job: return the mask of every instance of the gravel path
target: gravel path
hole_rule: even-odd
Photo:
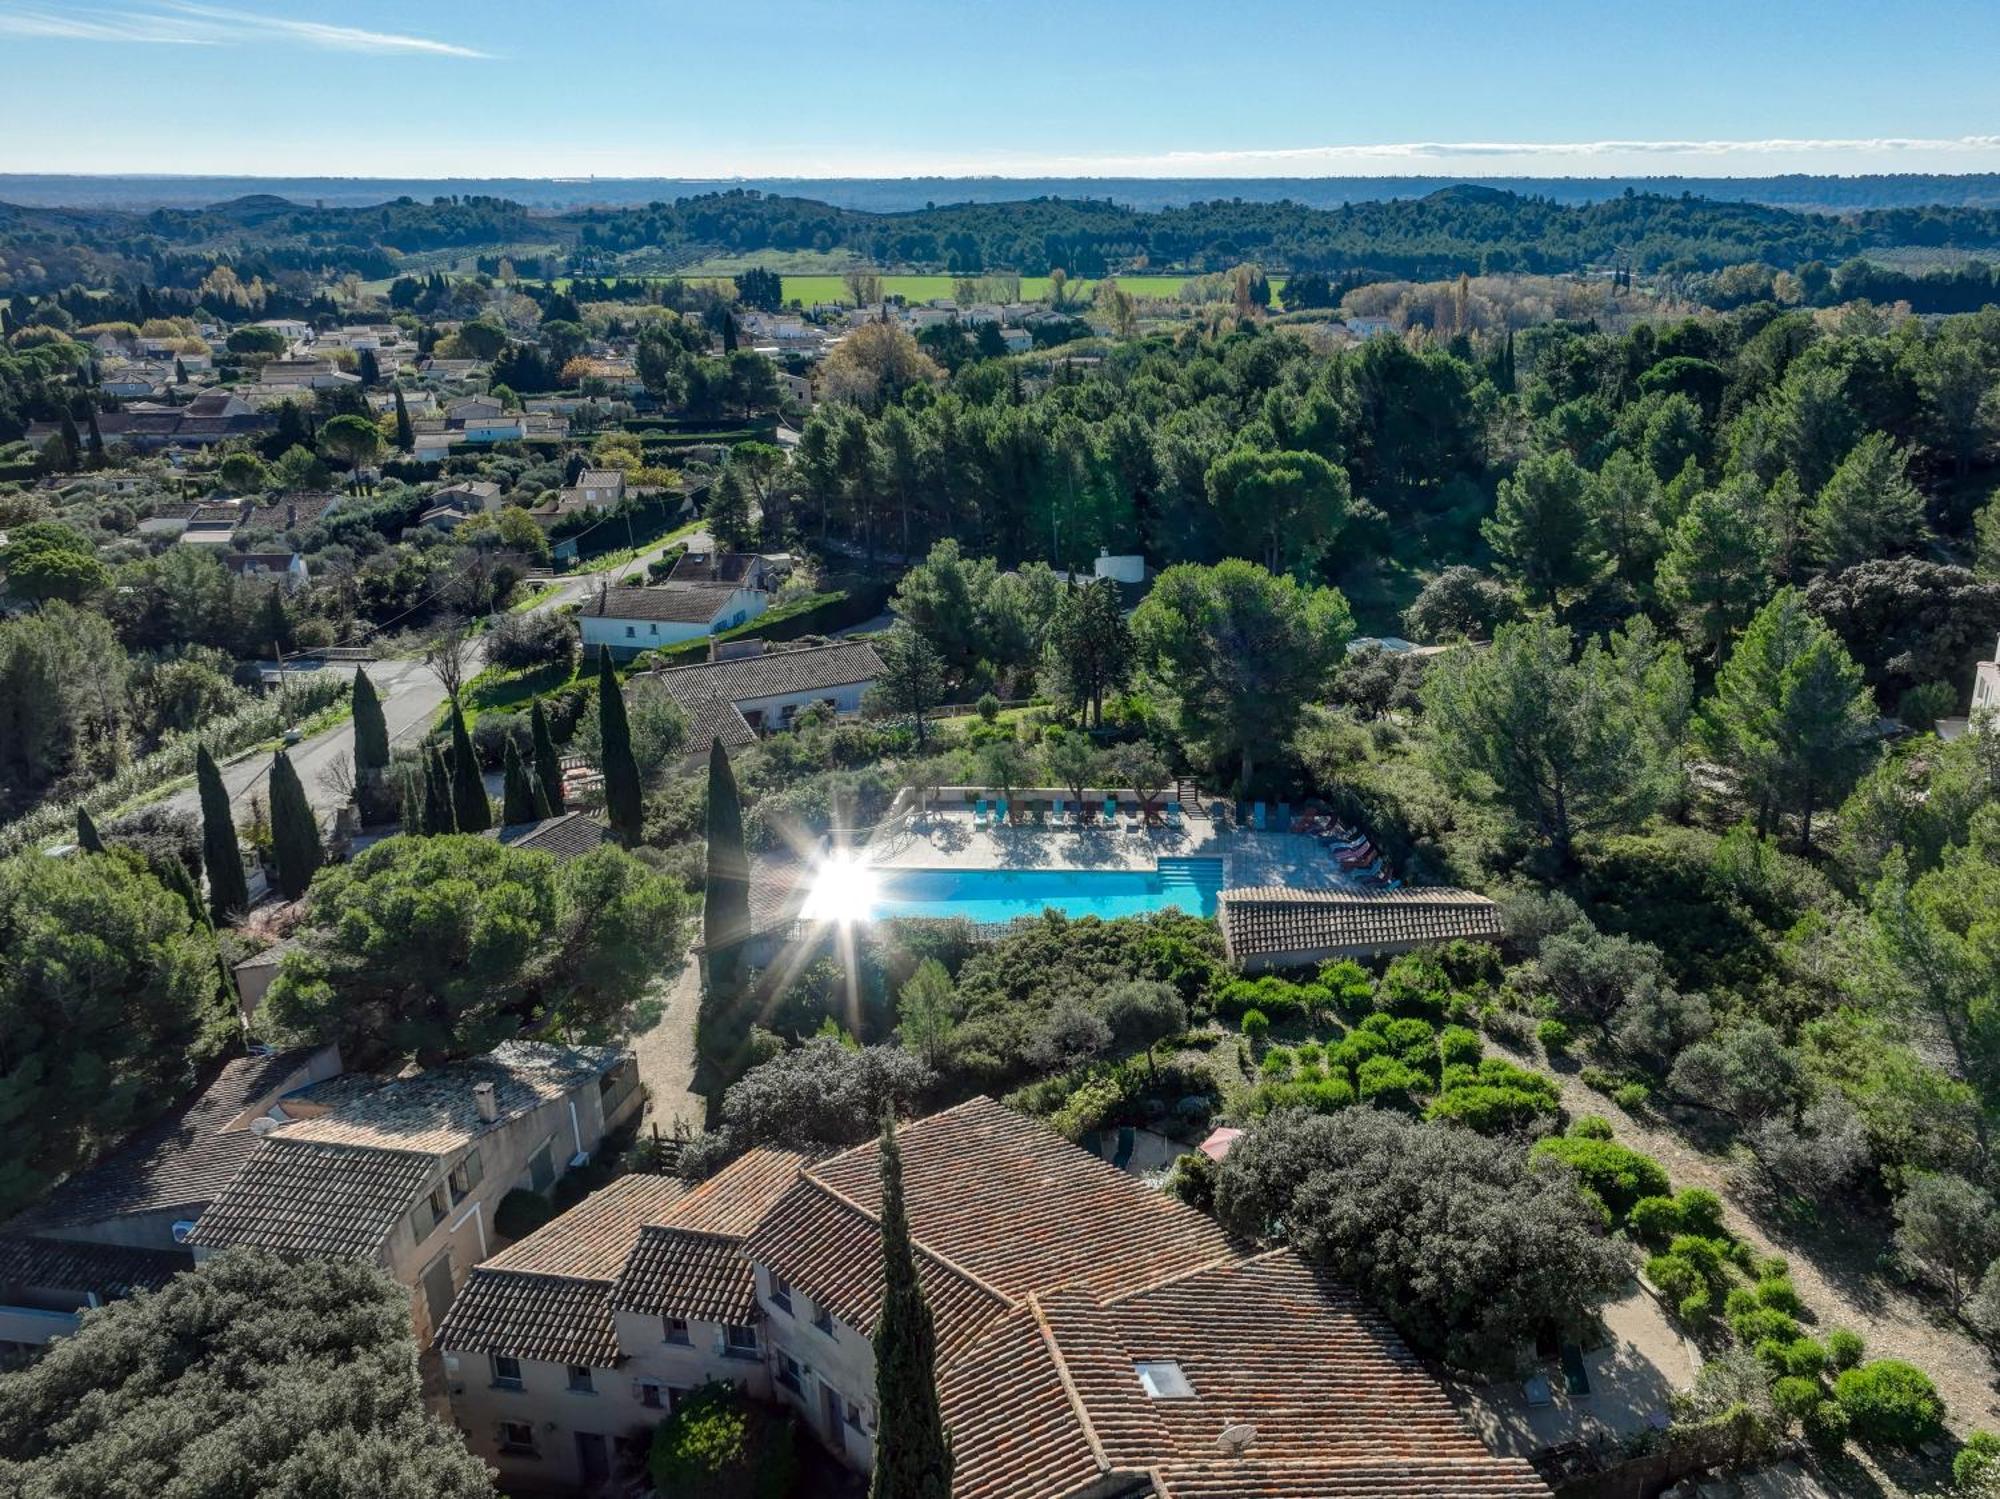
[[[698,966],[691,957],[666,981],[667,991],[663,1014],[652,1028],[631,1038],[628,1044],[636,1056],[640,1077],[650,1096],[646,1122],[657,1126],[664,1135],[678,1120],[692,1131],[701,1131],[705,1116],[704,1100],[690,1090],[695,1064],[695,1026],[699,1007],[700,987]]]
[[[1609,1120],[1621,1142],[1652,1156],[1667,1170],[1676,1188],[1702,1185],[1723,1198],[1728,1226],[1762,1253],[1786,1256],[1794,1284],[1822,1330],[1847,1326],[1867,1339],[1869,1356],[1901,1357],[1928,1372],[1948,1406],[1950,1427],[1962,1437],[1976,1427],[2000,1427],[2000,1388],[1993,1359],[1984,1347],[1932,1305],[1878,1273],[1875,1262],[1883,1240],[1883,1226],[1872,1212],[1841,1217],[1836,1209],[1811,1226],[1778,1221],[1756,1204],[1745,1205],[1727,1160],[1700,1150],[1653,1118],[1632,1115],[1575,1077],[1553,1071],[1538,1059],[1489,1041],[1510,1060],[1555,1078],[1561,1088],[1563,1106],[1572,1116],[1592,1112]]]

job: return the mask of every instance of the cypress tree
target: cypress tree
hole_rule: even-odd
[[[80,849],[88,853],[103,853],[105,849],[96,827],[86,808],[79,804],[76,815],[77,843]]]
[[[274,757],[270,778],[270,794],[273,849],[280,891],[287,900],[296,900],[305,893],[324,858],[317,821],[305,792],[287,753],[281,749]]]
[[[502,823],[509,826],[535,821],[546,815],[545,804],[537,796],[537,788],[524,767],[514,740],[510,737],[506,743],[504,761],[504,793]]]
[[[461,710],[455,701],[451,711],[452,752],[451,761],[451,800],[456,828],[461,833],[484,832],[492,826],[492,810]]]
[[[395,445],[399,451],[407,452],[413,449],[414,443],[413,427],[407,408],[402,390],[398,388],[395,394]]]
[[[937,1394],[937,1340],[934,1319],[919,1282],[903,1193],[900,1153],[892,1117],[885,1117],[879,1153],[882,1185],[881,1231],[885,1288],[873,1338],[879,1419],[870,1499],[949,1499],[954,1461]]]
[[[563,784],[560,763],[542,703],[538,697],[533,700],[531,711],[531,727],[534,771],[539,790],[549,810],[546,815],[560,815],[564,809]]]
[[[249,903],[246,878],[229,799],[216,764],[205,745],[197,748],[197,778],[203,825],[203,853],[209,888],[209,911],[216,926],[230,925],[248,909]]]
[[[433,836],[457,832],[450,774],[446,767],[442,750],[433,744],[425,766],[423,833]]]
[[[703,940],[709,963],[710,988],[726,994],[736,983],[741,944],[749,930],[749,868],[743,833],[740,797],[728,756],[718,736],[712,740],[709,768],[706,822],[706,869],[704,889]]]
[[[82,447],[82,439],[73,417],[69,412],[64,411],[59,428],[59,435],[66,455],[65,464],[65,471],[73,471],[81,461]]]
[[[607,647],[600,647],[598,702],[602,772],[604,777],[608,820],[612,832],[625,847],[638,843],[643,829],[643,797],[622,690]]]
[[[385,717],[378,694],[365,670],[357,669],[351,696],[354,740],[354,762],[358,782],[365,785],[379,778],[390,765],[390,746]]]

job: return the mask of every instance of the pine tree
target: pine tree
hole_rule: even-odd
[[[484,832],[492,826],[492,811],[462,711],[454,701],[451,712],[452,753],[451,758],[451,801],[456,829],[462,833]]]
[[[216,926],[232,925],[249,907],[247,884],[229,799],[217,766],[205,745],[197,750],[196,772],[203,823],[203,854],[208,880],[210,913]]]
[[[531,706],[531,729],[534,772],[541,795],[549,809],[547,816],[560,815],[564,810],[563,783],[560,762],[542,703],[537,696]]]
[[[83,851],[89,853],[104,853],[105,849],[97,829],[87,809],[79,805],[76,812],[77,835],[77,845]]]
[[[365,670],[357,669],[352,690],[352,704],[354,743],[354,762],[357,779],[364,785],[380,778],[390,765],[390,746],[385,717],[378,694]]]
[[[506,743],[504,758],[504,791],[502,823],[509,826],[536,821],[548,815],[545,800],[539,794],[539,789],[524,767],[515,741],[510,737]]]
[[[399,451],[408,452],[412,450],[414,445],[414,436],[413,427],[402,390],[398,388],[395,393],[395,446]]]
[[[425,769],[423,833],[433,836],[450,834],[457,831],[450,776],[441,748],[433,744],[426,762]]]
[[[270,796],[273,851],[280,891],[288,901],[302,897],[325,858],[316,816],[287,753],[281,749],[274,757],[270,775]]]
[[[948,1499],[955,1463],[943,1422],[937,1388],[937,1337],[934,1319],[918,1277],[905,1204],[899,1148],[892,1119],[885,1119],[880,1147],[882,1192],[881,1227],[885,1287],[873,1338],[879,1420],[870,1499]]]
[[[637,844],[643,832],[643,796],[621,687],[607,648],[600,648],[598,699],[601,765],[605,786],[607,816],[611,832],[627,847]]]

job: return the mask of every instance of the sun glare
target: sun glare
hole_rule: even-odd
[[[847,925],[868,921],[872,914],[880,883],[878,873],[861,860],[843,851],[830,856],[822,862],[801,912],[805,920]]]

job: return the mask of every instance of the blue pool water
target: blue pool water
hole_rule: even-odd
[[[978,923],[1001,923],[1054,908],[1072,917],[1095,916],[1105,919],[1147,914],[1175,907],[1189,915],[1213,916],[1223,881],[1222,861],[1218,859],[1161,860],[1157,871],[1134,871],[890,869],[881,872],[871,914],[878,919],[893,917],[963,918]]]

